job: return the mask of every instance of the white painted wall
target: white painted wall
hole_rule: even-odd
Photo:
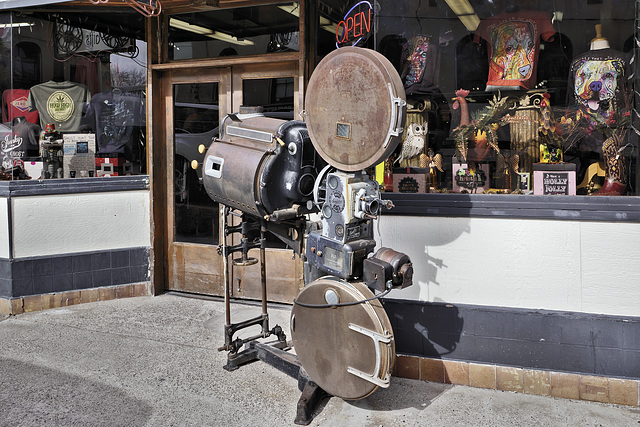
[[[91,251],[150,246],[150,209],[149,192],[145,190],[112,192],[20,197],[12,197],[13,243],[13,254],[14,258],[54,255]]]
[[[380,224],[376,226],[377,247],[387,246],[409,255],[414,265],[414,285],[406,289],[392,292],[390,298],[414,299],[422,301],[581,312],[629,316],[640,316],[640,224],[479,218],[438,218],[394,216],[389,215],[380,217]]]
[[[8,259],[10,256],[9,234],[8,219],[8,198],[0,198],[0,258]]]

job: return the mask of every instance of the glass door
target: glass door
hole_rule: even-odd
[[[222,112],[227,110],[230,100],[226,97],[229,68],[213,68],[202,70],[176,70],[168,72],[163,76],[163,88],[166,111],[165,121],[167,194],[166,199],[166,215],[168,289],[208,295],[223,295],[222,263],[217,251],[219,240],[219,206],[207,196],[202,185],[201,166],[204,156],[202,147],[207,148],[218,134],[218,126]]]
[[[297,103],[296,63],[280,63],[227,67],[197,70],[175,70],[166,73],[167,79],[162,83],[167,110],[165,129],[167,141],[167,193],[168,289],[200,294],[221,296],[224,292],[223,263],[217,249],[221,243],[220,206],[209,198],[203,187],[201,172],[206,149],[219,134],[219,125],[227,114],[237,112],[240,106],[262,106],[265,115],[286,120],[292,120]],[[269,301],[291,302],[302,285],[302,265],[299,258],[279,240],[269,234],[266,255],[267,285]],[[233,266],[230,272],[231,296],[237,298],[260,299],[260,266]],[[226,244],[237,244],[240,236],[230,235]],[[237,217],[231,216],[226,220],[231,223],[239,221]],[[259,258],[257,249],[252,251],[249,256]]]
[[[296,119],[294,111],[299,111],[297,97],[300,92],[297,83],[296,64],[261,65],[247,65],[234,67],[232,74],[233,88],[233,101],[235,105],[262,107],[266,116],[287,120]],[[292,302],[303,285],[302,264],[298,256],[293,257],[293,251],[273,235],[267,233],[266,269],[267,285],[267,296],[270,301]],[[247,267],[233,266],[231,275],[233,282],[233,295],[237,297],[256,299],[260,299],[260,270],[259,265]],[[251,257],[259,258],[259,251],[255,249],[249,252]]]

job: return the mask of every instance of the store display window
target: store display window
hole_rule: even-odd
[[[364,46],[379,51],[393,64],[403,81],[407,99],[407,111],[403,142],[384,164],[385,186],[388,191],[414,193],[581,195],[638,196],[638,135],[637,24],[638,6],[634,0],[553,1],[509,0],[426,0],[421,2],[378,0],[353,2],[342,6],[323,1],[318,14],[336,24],[335,37],[319,37],[316,48],[319,60],[327,53],[344,45]]]
[[[146,174],[146,47],[142,22],[137,16],[114,18],[123,23],[127,19],[137,20],[135,25],[108,26],[107,19],[99,19],[94,15],[71,13],[49,13],[44,10],[0,13],[0,93],[2,116],[0,127],[0,180],[62,179]]]

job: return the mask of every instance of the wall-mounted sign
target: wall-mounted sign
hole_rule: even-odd
[[[88,30],[65,24],[58,24],[55,28],[53,44],[58,54],[64,56],[70,55],[76,52],[91,52],[104,51],[123,50],[129,48],[133,42],[129,37],[111,35],[95,31]]]
[[[342,21],[338,25],[336,31],[336,48],[347,46],[356,46],[365,42],[373,32],[373,22],[374,12],[372,4],[368,1],[360,1],[353,6],[345,15]]]
[[[80,52],[84,52],[107,51],[129,47],[132,43],[131,39],[126,37],[115,37],[103,33],[82,29],[82,42],[78,50]]]

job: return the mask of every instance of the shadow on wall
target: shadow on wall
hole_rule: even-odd
[[[0,380],[0,399],[2,403],[0,413],[2,420],[13,420],[21,425],[65,425],[120,426],[145,425],[152,415],[152,408],[143,402],[132,398],[119,389],[55,370],[5,358],[0,358],[0,370],[3,374]]]
[[[406,289],[394,292],[393,297],[408,299],[429,300],[432,294],[430,289],[431,285],[440,286],[438,275],[440,271],[450,268],[448,260],[432,256],[429,249],[448,245],[457,240],[462,236],[471,232],[469,213],[468,207],[466,217],[448,218],[444,221],[437,219],[433,220],[429,218],[396,216],[392,217],[381,217],[380,228],[384,230],[384,234],[377,235],[378,247],[391,247],[396,250],[407,254],[411,259],[414,269],[414,284]]]
[[[458,346],[463,334],[464,320],[460,315],[458,308],[454,305],[441,302],[431,303],[427,305],[404,300],[388,300],[383,301],[385,309],[389,315],[395,335],[397,353],[422,355],[426,357],[437,358],[453,353]]]

